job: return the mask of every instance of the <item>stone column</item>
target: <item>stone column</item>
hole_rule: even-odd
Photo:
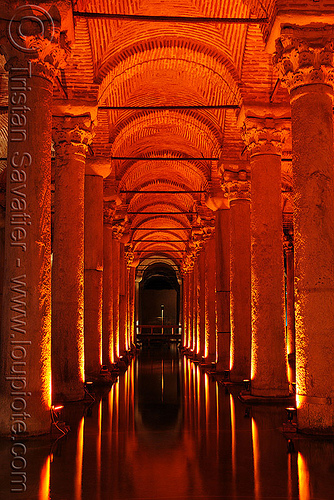
[[[213,235],[205,244],[205,282],[206,304],[206,344],[207,348],[206,353],[206,362],[216,362],[216,339],[217,325],[216,302],[216,243]]]
[[[126,269],[124,255],[124,244],[120,242],[120,250],[119,273],[119,334],[120,352],[121,356],[125,354],[127,350],[126,323],[127,318],[126,309]]]
[[[84,230],[84,331],[85,375],[86,379],[91,380],[96,379],[99,375],[102,362],[102,290],[103,268],[103,176],[97,175],[92,169],[92,165],[86,165],[85,185]]]
[[[182,299],[183,303],[182,312],[182,345],[183,347],[187,347],[187,334],[188,316],[189,312],[188,311],[188,297],[189,281],[189,277],[188,273],[183,272],[183,288]]]
[[[39,35],[23,36],[17,40],[22,50],[15,50],[9,42],[1,40],[1,50],[7,61],[6,68],[9,72],[9,129],[5,234],[5,265],[1,337],[0,418],[0,434],[13,434],[13,438],[20,439],[20,434],[35,434],[48,433],[50,429],[51,377],[50,343],[51,338],[51,137],[53,80],[59,68],[63,64],[66,46],[60,42],[60,29],[54,27],[51,41]]]
[[[284,315],[284,280],[282,242],[283,234],[281,200],[281,161],[280,150],[285,133],[289,133],[285,121],[269,117],[265,117],[260,119],[246,118],[244,132],[244,138],[250,152],[251,176],[251,253],[252,327],[251,391],[253,396],[270,397],[288,396],[287,367]]]
[[[112,247],[113,251],[113,314],[114,345],[115,351],[115,358],[116,362],[120,355],[120,294],[120,247],[121,243],[116,237],[115,225],[113,228],[113,243]]]
[[[53,134],[56,153],[54,207],[55,205],[53,249],[52,286],[52,378],[53,402],[59,402],[70,400],[78,400],[83,397],[84,367],[84,196],[85,162],[88,146],[92,139],[92,123],[89,115],[75,117],[67,115],[53,118]]]
[[[230,350],[230,240],[230,213],[229,209],[221,209],[216,212],[215,236],[216,246],[216,283],[217,305],[217,359],[216,370],[219,372],[229,370]]]
[[[288,375],[289,383],[291,384],[295,382],[295,313],[294,288],[294,254],[293,239],[292,235],[285,235],[284,238],[283,244],[286,262],[286,337],[288,361]]]
[[[113,242],[112,227],[107,222],[104,217],[103,234],[103,293],[102,326],[102,363],[106,365],[110,368],[115,360],[115,352],[114,343],[115,343],[113,323],[113,261]]]
[[[296,328],[296,380],[298,419],[298,427],[306,431],[334,433],[334,388],[333,371],[328,368],[334,366],[334,245],[334,193],[333,108],[333,78],[334,74],[333,57],[334,29],[332,25],[313,24],[308,26],[282,26],[281,38],[277,42],[275,60],[278,65],[283,83],[290,91],[293,159],[294,222]]]
[[[224,184],[230,204],[230,259],[231,273],[230,277],[231,299],[231,322],[230,377],[231,381],[238,382],[250,378],[251,370],[251,246],[250,223],[250,174],[245,170],[233,171],[225,169],[224,174]]]
[[[199,253],[197,262],[198,270],[198,290],[199,294],[198,299],[198,318],[199,326],[198,324],[199,342],[198,355],[200,362],[205,357],[206,347],[206,316],[207,292],[205,284],[205,251],[203,246]]]

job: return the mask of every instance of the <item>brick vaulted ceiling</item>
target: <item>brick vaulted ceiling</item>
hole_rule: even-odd
[[[127,160],[111,160],[112,170],[105,182],[106,190],[116,190],[119,204],[116,208],[115,219],[126,220],[131,235],[130,244],[136,258],[143,259],[150,255],[162,255],[180,265],[188,247],[193,229],[209,222],[213,215],[205,203],[217,181],[218,161],[213,159],[245,159],[246,155],[237,122],[237,109],[199,108],[195,106],[240,105],[246,100],[268,103],[278,78],[269,54],[264,51],[263,34],[266,28],[259,23],[188,23],[79,17],[74,17],[75,39],[67,66],[62,71],[54,91],[55,98],[97,102],[99,107],[91,155],[131,158]],[[275,8],[272,0],[137,0],[72,0],[73,11],[81,12],[159,16],[177,16],[241,18],[269,17]],[[281,88],[275,95],[275,100],[287,100],[285,92]],[[166,109],[172,106],[194,106],[193,109]],[[100,109],[104,106],[138,108],[136,109]],[[151,158],[176,158],[172,162],[161,159],[147,160]],[[284,179],[289,184],[289,172],[286,168]],[[165,216],[156,212],[168,212]],[[137,109],[151,106],[151,109]]]

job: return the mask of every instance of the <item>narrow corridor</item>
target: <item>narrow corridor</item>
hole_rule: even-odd
[[[238,399],[238,389],[234,386],[231,394],[190,360],[180,355],[175,346],[143,350],[109,391],[96,397],[96,401],[87,398],[83,417],[79,415],[79,404],[67,404],[65,419],[71,422],[71,433],[53,443],[50,453],[49,437],[27,440],[26,467],[27,492],[8,495],[11,487],[10,467],[12,443],[1,441],[0,456],[1,478],[0,499],[45,500],[128,500],[216,499],[255,500],[270,499],[329,500],[333,498],[334,441],[296,438],[289,453],[287,440],[280,429],[286,418],[285,407],[253,406],[250,412]],[[15,464],[20,467],[19,458]]]

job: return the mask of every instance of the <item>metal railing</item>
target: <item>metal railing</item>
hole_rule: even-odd
[[[137,335],[180,335],[182,332],[182,327],[179,325],[136,325],[136,331]]]

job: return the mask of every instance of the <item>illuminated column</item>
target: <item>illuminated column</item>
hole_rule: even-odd
[[[205,355],[206,326],[206,317],[207,291],[205,285],[205,250],[203,246],[199,254],[197,262],[198,268],[198,282],[199,286],[198,309],[198,317],[199,323],[198,327],[199,333],[199,346],[198,353],[200,361]]]
[[[217,328],[216,305],[216,243],[213,235],[205,244],[205,276],[206,312],[206,362],[215,362],[216,358],[216,334]]]
[[[294,254],[293,239],[292,235],[285,235],[283,244],[286,262],[286,314],[287,330],[286,334],[287,344],[288,363],[289,367],[288,372],[289,384],[295,382],[295,315],[294,292]]]
[[[113,323],[114,339],[115,359],[119,358],[120,354],[120,247],[121,243],[116,237],[115,225],[113,228],[113,243],[112,247],[113,255],[112,261],[113,267]]]
[[[287,396],[288,392],[284,313],[284,279],[282,242],[283,236],[281,200],[281,163],[280,148],[285,135],[288,131],[285,121],[268,117],[256,119],[246,117],[244,129],[244,137],[250,152],[251,176],[251,270],[252,330],[251,391],[254,396],[272,397]]]
[[[85,375],[86,379],[91,379],[99,376],[102,354],[102,290],[103,268],[103,176],[91,173],[93,165],[89,164],[86,167],[85,183],[84,234],[84,342],[85,364]]]
[[[183,302],[182,313],[182,345],[183,347],[187,347],[187,331],[188,313],[189,315],[188,306],[188,299],[189,279],[189,275],[183,271],[183,289],[182,298]]]
[[[277,42],[277,52],[275,58],[279,68],[283,84],[288,87],[290,94],[292,131],[294,210],[295,299],[296,303],[296,373],[298,420],[299,428],[316,432],[334,432],[334,389],[333,378],[329,373],[329,367],[334,367],[334,246],[334,193],[333,108],[333,55],[334,29],[332,25],[313,24],[309,26],[283,26],[280,38]]]
[[[85,162],[88,146],[92,139],[92,124],[90,115],[76,117],[70,116],[53,117],[53,132],[56,154],[54,207],[55,205],[53,249],[52,284],[52,380],[53,402],[82,399],[83,395],[84,367],[84,196]]]
[[[215,241],[216,239],[216,283],[217,305],[217,362],[216,369],[220,372],[225,370],[229,370],[230,362],[230,235],[230,213],[229,209],[221,209],[216,211]]]
[[[193,350],[194,338],[194,330],[195,316],[196,312],[194,309],[194,268],[192,268],[189,278],[190,278],[190,284],[189,303],[189,307],[190,311],[189,318],[189,347],[192,351]]]
[[[230,258],[231,274],[230,278],[231,298],[231,329],[230,374],[231,381],[239,382],[250,378],[251,370],[251,247],[250,224],[250,184],[249,180],[250,174],[245,170],[236,171],[224,170],[224,183],[230,204]]]
[[[1,338],[0,416],[0,434],[14,433],[19,440],[22,433],[32,434],[49,433],[50,427],[51,379],[50,349],[51,323],[51,139],[53,78],[64,62],[65,51],[59,43],[61,30],[54,28],[52,41],[39,35],[21,36],[18,41],[23,50],[14,50],[11,44],[1,40],[1,50],[7,59],[6,68],[9,72],[9,95],[8,104],[9,128],[5,232],[5,262]],[[28,416],[20,418],[24,412]]]
[[[115,361],[115,340],[113,318],[114,317],[113,310],[114,289],[113,272],[113,234],[109,213],[108,204],[104,204],[103,245],[103,291],[102,328],[102,362],[110,368],[110,365]]]
[[[122,355],[124,355],[128,349],[126,335],[126,318],[127,320],[126,307],[127,303],[126,298],[126,269],[124,253],[124,244],[120,242],[120,253],[119,276],[119,331],[120,353]]]

